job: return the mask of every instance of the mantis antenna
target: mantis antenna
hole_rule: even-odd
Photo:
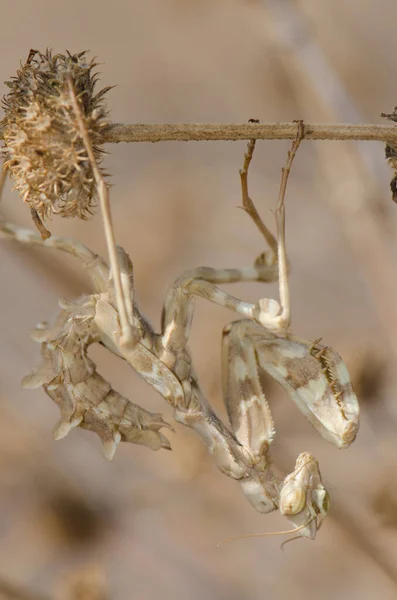
[[[309,525],[316,517],[312,517],[309,521],[296,528],[289,530],[274,532],[261,533],[245,534],[235,536],[225,539],[221,541],[217,544],[217,548],[223,544],[228,543],[242,539],[257,537],[263,537],[280,535],[289,534],[295,533],[303,529]],[[283,543],[286,543],[293,540],[288,540]],[[292,539],[297,539],[296,537]]]
[[[302,536],[295,536],[295,537],[285,540],[280,546],[280,550],[284,551],[284,548],[286,544],[294,541],[300,539],[302,539]]]

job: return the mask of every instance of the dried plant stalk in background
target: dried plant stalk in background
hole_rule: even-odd
[[[101,144],[102,134],[107,125],[106,118],[108,113],[103,98],[109,88],[105,88],[95,94],[97,76],[92,72],[96,65],[95,60],[87,61],[86,52],[53,55],[49,49],[44,53],[31,49],[28,59],[12,80],[7,83],[11,90],[3,99],[2,103],[5,113],[3,124],[5,168],[10,173],[14,186],[28,205],[43,219],[55,213],[65,217],[78,217],[84,219],[90,214],[96,200],[96,190],[91,165],[79,132],[69,94],[67,79],[71,79],[94,149],[96,160],[100,161],[102,154]]]

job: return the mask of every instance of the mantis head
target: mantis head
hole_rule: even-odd
[[[280,513],[286,516],[299,532],[300,536],[314,539],[318,530],[328,513],[330,504],[329,495],[322,484],[321,477],[317,460],[309,453],[306,452],[299,455],[293,472],[285,478],[280,494],[279,503]]]

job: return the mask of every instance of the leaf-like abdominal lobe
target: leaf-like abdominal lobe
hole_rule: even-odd
[[[85,305],[82,297],[75,303],[69,302],[67,310],[62,310],[53,326],[40,325],[33,333],[33,338],[41,343],[43,363],[22,381],[24,388],[36,388],[42,386],[47,394],[60,408],[61,418],[54,428],[53,435],[56,440],[66,436],[73,428],[78,426],[94,432],[102,439],[104,456],[111,461],[120,441],[142,444],[154,450],[171,448],[168,440],[159,430],[164,427],[172,428],[160,415],[149,412],[121,396],[96,370],[96,366],[87,355],[88,346],[95,341],[94,307],[89,296]],[[87,314],[92,306],[92,315]]]

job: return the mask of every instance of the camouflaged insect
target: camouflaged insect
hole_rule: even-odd
[[[23,381],[26,388],[43,386],[47,394],[61,407],[61,419],[55,429],[55,437],[62,437],[77,425],[94,430],[103,439],[106,457],[112,458],[119,442],[124,440],[143,443],[155,449],[170,446],[159,430],[166,425],[160,416],[151,414],[118,395],[97,372],[86,351],[90,344],[99,343],[128,364],[172,406],[176,421],[194,430],[206,444],[218,470],[239,482],[248,501],[262,514],[278,509],[289,521],[298,536],[314,539],[329,510],[329,496],[323,485],[318,462],[310,452],[304,451],[298,456],[293,472],[282,478],[273,467],[270,452],[275,435],[275,427],[260,376],[264,370],[282,386],[320,435],[339,448],[346,448],[354,441],[359,425],[359,407],[347,369],[341,357],[328,346],[298,338],[290,332],[290,305],[285,237],[285,218],[284,195],[289,171],[301,137],[296,138],[284,169],[276,212],[277,240],[255,214],[255,221],[271,248],[251,267],[227,269],[200,267],[183,273],[170,288],[164,302],[161,330],[157,333],[142,316],[136,303],[131,260],[123,249],[108,246],[112,267],[77,240],[53,237],[45,242],[34,232],[0,221],[0,234],[26,244],[36,244],[59,249],[80,259],[96,291],[71,302],[61,301],[61,312],[54,326],[40,325],[33,335],[42,345],[43,364]],[[188,347],[195,297],[200,297],[224,307],[243,317],[227,326],[223,335],[222,358],[223,395],[230,422],[230,429],[216,415],[201,389]],[[255,303],[244,302],[221,289],[217,285],[245,281],[278,281],[280,301],[262,297]],[[250,141],[241,176],[244,209],[252,216],[252,201],[248,196],[247,173],[255,143]],[[101,176],[95,171],[99,195],[107,192]]]

